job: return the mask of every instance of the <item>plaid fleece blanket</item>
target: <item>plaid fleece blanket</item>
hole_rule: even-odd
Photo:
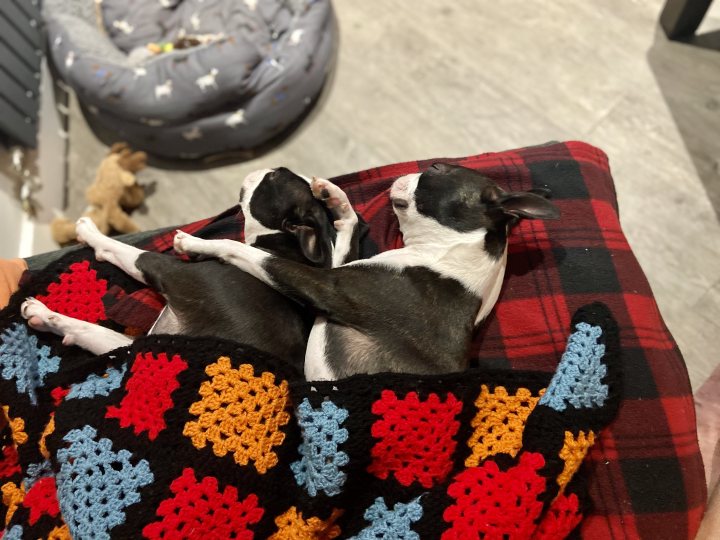
[[[56,338],[28,333],[19,337],[35,351],[39,371],[19,389],[16,378],[0,392],[6,423],[0,479],[6,515],[13,510],[7,537],[23,536],[30,528],[60,513],[52,495],[64,496],[42,458],[30,463],[22,455],[30,438],[41,455],[54,452],[53,473],[66,467],[67,485],[99,495],[78,463],[104,471],[116,497],[122,495],[121,513],[141,512],[150,537],[169,537],[183,522],[197,523],[181,509],[195,507],[196,519],[210,511],[260,537],[285,531],[296,535],[277,538],[345,537],[402,531],[410,539],[432,515],[448,535],[476,505],[458,502],[473,493],[479,479],[442,491],[445,502],[427,505],[422,492],[401,502],[392,498],[398,483],[434,490],[437,482],[459,482],[457,456],[463,455],[462,467],[496,476],[519,473],[543,506],[532,517],[533,535],[542,532],[553,501],[563,501],[563,512],[554,515],[575,516],[579,507],[591,508],[579,531],[588,538],[693,538],[704,508],[705,492],[689,384],[682,360],[659,315],[648,286],[620,230],[607,158],[598,150],[581,143],[563,143],[447,161],[478,169],[508,188],[550,187],[564,218],[556,223],[524,222],[511,238],[507,279],[498,306],[475,338],[473,349],[475,372],[484,378],[464,377],[474,392],[472,400],[450,377],[442,388],[427,382],[383,381],[385,392],[373,396],[369,411],[354,415],[341,387],[289,385],[296,430],[275,404],[275,424],[286,427],[283,447],[312,448],[308,436],[319,423],[329,426],[339,451],[356,418],[373,437],[368,456],[380,464],[362,469],[377,481],[368,492],[376,498],[356,501],[363,510],[350,519],[344,508],[290,507],[269,513],[252,490],[258,483],[235,487],[224,482],[227,467],[206,471],[184,468],[161,488],[154,488],[152,463],[174,460],[174,445],[151,445],[158,453],[140,458],[150,440],[160,441],[172,429],[173,416],[139,414],[137,404],[150,398],[153,411],[166,411],[189,385],[196,418],[175,426],[192,445],[215,456],[244,460],[257,472],[275,468],[272,437],[260,445],[268,451],[251,453],[244,445],[222,443],[199,418],[211,405],[215,381],[239,379],[252,395],[285,395],[282,382],[294,378],[270,360],[231,344],[202,345],[196,359],[186,357],[195,345],[167,338],[142,338],[120,358],[105,358],[103,364],[76,351],[63,376],[75,376],[75,386],[52,385],[64,352]],[[551,396],[543,406],[536,403],[554,387],[550,379],[566,346],[569,331],[579,331],[571,316],[582,304],[602,300],[618,320],[623,396],[617,420],[596,436],[587,461],[587,500],[568,501],[581,490],[567,476],[563,500],[558,497],[560,450],[589,448],[589,432],[602,426],[573,421],[572,442],[533,428],[533,414],[564,400]],[[66,299],[76,283],[85,284],[83,301],[62,300],[68,313],[89,313],[103,324],[141,336],[162,306],[156,294],[119,275],[104,279],[105,269],[79,255],[55,268],[55,279],[42,283],[36,274],[25,277],[25,287],[40,288],[37,295]],[[483,394],[496,400],[501,386],[508,397],[524,396],[515,407],[535,406],[522,425],[532,433],[543,433],[539,447],[518,448],[509,460],[474,449],[481,441],[470,428]],[[370,224],[372,238],[381,250],[399,247],[401,239],[385,193],[395,177],[425,168],[431,161],[393,165],[335,179]],[[441,440],[454,442],[439,476],[399,464],[388,453],[404,435],[394,433],[398,411],[406,426],[425,408],[452,419],[460,393],[457,430],[449,429]],[[330,496],[338,474],[310,475],[302,454],[292,477],[271,486],[276,491],[314,488],[321,499]],[[188,232],[209,238],[242,236],[236,208],[217,217],[184,227]],[[25,395],[25,405],[43,408],[41,415],[14,416],[8,393]],[[60,415],[84,399],[114,399],[93,413]],[[93,515],[95,496],[79,494],[72,516]],[[172,235],[158,236],[144,247],[166,252],[172,250]],[[15,314],[5,311],[1,322],[4,333],[24,331],[13,326]],[[115,445],[108,434],[117,428],[133,434]],[[146,492],[162,502],[158,506],[136,504]],[[68,532],[59,525],[47,535],[58,539]],[[58,403],[57,426],[47,420]],[[195,386],[178,383],[193,372]],[[144,392],[148,379],[159,386],[154,392]],[[611,411],[611,400],[591,403]],[[148,377],[149,365],[164,376]],[[98,523],[118,518],[101,514]],[[189,369],[199,361],[205,370]],[[573,519],[563,522],[567,533]],[[552,453],[543,444],[556,444]],[[546,464],[553,455],[555,469]],[[449,446],[437,443],[440,453]]]

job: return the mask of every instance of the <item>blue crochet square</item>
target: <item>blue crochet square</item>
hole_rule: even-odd
[[[83,382],[72,384],[68,393],[65,399],[92,398],[98,396],[103,396],[107,397],[112,391],[118,388],[122,385],[123,378],[127,370],[127,363],[125,363],[118,369],[109,367],[104,376],[99,376],[95,374],[90,374]]]
[[[316,496],[319,491],[323,491],[329,496],[340,494],[347,475],[339,469],[350,461],[348,455],[337,448],[348,440],[348,431],[341,426],[350,415],[346,409],[337,407],[332,401],[324,401],[319,409],[314,409],[306,397],[297,409],[297,418],[302,431],[303,441],[299,448],[302,459],[290,465],[299,486],[304,486],[311,497]]]
[[[36,389],[43,386],[44,381],[48,374],[57,372],[59,368],[60,358],[52,355],[49,346],[40,347],[36,336],[28,334],[26,326],[20,323],[16,323],[4,331],[1,337],[2,341],[0,345],[0,376],[7,381],[15,380],[17,391],[28,395],[32,404],[37,405]]]
[[[16,525],[9,529],[5,531],[4,535],[2,537],[3,540],[23,540],[23,529],[20,525]]]
[[[124,509],[141,501],[140,488],[151,484],[155,479],[146,460],[141,460],[135,465],[131,464],[132,453],[124,449],[114,452],[112,448],[112,441],[106,438],[95,440],[98,431],[86,424],[81,430],[75,429],[68,432],[62,439],[71,445],[58,451],[57,457],[60,468],[57,479],[58,500],[63,517],[74,538],[109,539],[111,529],[125,522]]]
[[[575,326],[577,330],[569,336],[568,343],[557,370],[539,403],[548,406],[557,411],[564,411],[569,404],[578,409],[583,408],[602,407],[608,397],[608,386],[602,383],[602,379],[607,375],[607,366],[602,362],[605,352],[605,345],[597,342],[602,334],[602,329],[597,326],[592,326],[586,323],[580,323]]]
[[[360,534],[350,539],[365,540],[390,539],[397,540],[420,540],[420,535],[411,529],[412,524],[422,518],[423,510],[419,501],[419,497],[407,504],[397,503],[392,510],[388,509],[383,497],[378,497],[373,504],[366,511],[363,518],[372,523],[360,532]]]

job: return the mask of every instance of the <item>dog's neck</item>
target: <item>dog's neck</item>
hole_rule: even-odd
[[[410,266],[424,266],[444,277],[452,278],[459,282],[469,291],[483,300],[474,324],[479,324],[489,313],[496,302],[501,290],[505,272],[507,257],[507,246],[499,257],[491,256],[485,248],[485,231],[474,231],[470,233],[460,233],[443,228],[443,235],[427,234],[435,231],[413,231],[418,234],[404,235],[403,239],[405,244],[403,248],[384,252],[368,260],[356,261],[350,264],[378,264],[398,270]]]
[[[403,238],[404,247],[423,246],[433,250],[433,246],[438,246],[445,247],[462,244],[478,244],[482,247],[484,247],[486,232],[483,228],[475,231],[465,232],[460,232],[444,226],[431,219],[418,219],[410,226],[401,224],[400,228]]]

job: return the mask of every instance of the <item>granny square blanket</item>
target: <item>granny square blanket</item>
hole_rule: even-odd
[[[473,341],[473,368],[466,373],[431,377],[400,375],[360,376],[330,383],[306,383],[282,362],[240,344],[224,340],[144,335],[162,306],[162,298],[108,264],[95,262],[89,249],[74,252],[41,270],[27,273],[7,309],[0,312],[0,458],[1,518],[5,538],[338,538],[560,538],[576,534],[588,538],[693,538],[702,515],[706,497],[689,384],[682,359],[658,312],[648,286],[620,230],[612,182],[604,153],[586,144],[570,142],[447,161],[478,169],[508,188],[551,187],[564,217],[556,223],[523,223],[511,238],[507,279],[499,303]],[[54,310],[139,336],[133,345],[99,357],[62,344],[60,338],[30,330],[17,312],[24,296],[36,296]],[[395,177],[421,170],[435,160],[384,167],[336,179],[371,226],[371,239],[382,251],[402,244],[386,193]],[[216,217],[183,228],[206,238],[241,238],[242,224],[235,207]],[[172,234],[156,236],[142,248],[172,252]]]

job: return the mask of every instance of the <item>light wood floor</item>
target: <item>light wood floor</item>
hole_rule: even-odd
[[[617,187],[623,227],[650,281],[666,321],[685,356],[696,389],[720,361],[720,173],[720,52],[667,41],[655,25],[663,2],[659,0],[606,0],[600,3],[562,0],[483,2],[478,1],[396,0],[335,1],[342,36],[334,81],[313,116],[285,144],[259,159],[202,172],[147,170],[141,178],[157,183],[157,190],[147,203],[149,213],[135,216],[145,229],[181,223],[215,214],[236,202],[241,180],[247,172],[261,167],[283,165],[310,174],[330,176],[401,160],[474,154],[555,140],[582,139],[608,152]],[[76,216],[84,207],[83,192],[105,150],[92,136],[73,105],[70,140],[69,216]],[[720,28],[720,7],[716,5],[706,20],[705,29]]]

